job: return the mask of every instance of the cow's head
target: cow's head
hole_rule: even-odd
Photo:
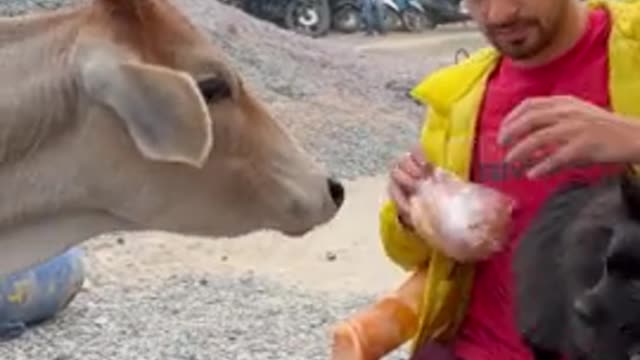
[[[115,216],[143,227],[214,236],[234,236],[261,228],[274,229],[289,234],[301,234],[331,219],[343,202],[344,188],[310,159],[251,93],[238,74],[204,36],[166,0],[97,0],[86,12],[72,56],[82,105],[79,111],[82,119],[81,140],[87,169],[99,167],[106,170],[84,175],[95,205],[103,207]]]

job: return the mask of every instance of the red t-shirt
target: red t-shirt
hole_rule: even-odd
[[[534,68],[518,68],[508,59],[503,59],[490,78],[479,120],[472,172],[472,180],[488,185],[514,197],[520,203],[514,214],[513,232],[505,249],[486,261],[478,264],[467,317],[454,347],[455,355],[464,360],[533,360],[530,351],[522,342],[516,327],[513,277],[511,265],[515,247],[520,236],[547,197],[563,183],[576,178],[594,180],[618,170],[615,166],[582,168],[564,172],[536,180],[527,179],[521,167],[506,165],[503,160],[506,150],[495,142],[502,119],[518,104],[528,97],[556,95],[572,95],[600,106],[609,109],[607,41],[610,29],[609,17],[606,10],[600,9],[591,12],[588,29],[571,50],[547,64]]]

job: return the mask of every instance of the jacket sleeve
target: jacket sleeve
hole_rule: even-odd
[[[427,263],[430,255],[430,250],[426,243],[416,234],[412,231],[406,228],[400,223],[395,206],[391,201],[387,201],[381,208],[379,221],[380,225],[380,235],[384,251],[391,260],[405,270],[409,271]]]

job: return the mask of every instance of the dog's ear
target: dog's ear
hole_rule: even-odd
[[[184,163],[201,168],[209,156],[213,141],[212,122],[204,95],[192,77],[186,73],[159,66],[125,60],[121,61],[112,57],[96,55],[89,58],[83,63],[81,73],[83,90],[94,101],[113,111],[123,122],[138,149],[142,155],[152,160]]]
[[[623,203],[627,212],[632,218],[640,221],[640,175],[633,169],[629,169],[622,174],[620,181],[620,190]]]

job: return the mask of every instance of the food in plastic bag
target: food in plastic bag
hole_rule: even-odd
[[[507,235],[511,221],[511,215],[515,205],[514,199],[498,191],[483,185],[468,182],[441,168],[436,168],[431,176],[420,182],[416,195],[411,198],[411,219],[417,233],[431,246],[439,250],[448,256],[460,262],[473,262],[483,260],[501,249]]]
[[[332,360],[377,360],[394,350],[410,339],[417,332],[419,304],[425,283],[426,270],[422,269],[417,271],[394,292],[383,297],[370,307],[356,314],[351,318],[336,325],[333,329],[333,335]]]

